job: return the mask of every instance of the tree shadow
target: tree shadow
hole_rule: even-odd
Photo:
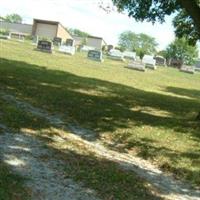
[[[185,96],[199,101],[200,99],[200,90],[190,89],[181,88],[175,87],[167,87],[166,90],[168,92],[182,96]]]
[[[80,125],[91,130],[90,134],[94,134],[92,140],[100,138],[102,133],[106,132],[111,133],[119,129],[125,129],[147,125],[154,127],[166,129],[188,135],[192,136],[196,141],[200,141],[200,127],[198,123],[193,123],[194,118],[187,118],[188,114],[197,112],[200,106],[198,99],[190,99],[156,93],[142,90],[132,87],[93,78],[83,77],[67,72],[56,70],[50,70],[45,67],[14,60],[1,59],[0,78],[0,89],[8,93],[15,94],[17,99],[28,102],[35,106],[46,110],[53,115],[59,113],[66,122],[78,127]],[[182,153],[173,151],[164,147],[157,147],[154,140],[147,140],[143,139],[130,141],[125,148],[138,147],[142,150],[138,154],[145,158],[154,158],[160,152],[172,161],[177,159],[178,156],[182,156]],[[42,121],[39,123],[40,119],[37,119],[35,124],[23,123],[18,124],[18,129],[25,128],[31,128],[37,130],[44,128],[50,128],[51,125]],[[189,159],[194,159],[190,154],[184,155]],[[188,169],[188,174],[193,174],[193,171]],[[116,141],[116,145],[124,141]],[[30,121],[35,117],[31,116]],[[10,117],[9,121],[13,121]],[[11,122],[10,126],[13,126]]]
[[[92,78],[82,77],[66,72],[55,70],[50,70],[40,66],[28,64],[24,62],[1,59],[1,66],[2,70],[1,75],[1,83],[0,88],[15,93],[17,98],[27,101],[38,107],[44,108],[53,113],[62,113],[65,118],[72,121],[75,123],[79,123],[91,128],[98,133],[103,132],[116,130],[118,128],[128,128],[128,121],[134,122],[136,126],[148,125],[173,129],[180,130],[180,132],[187,132],[187,128],[194,128],[186,122],[189,121],[184,116],[196,111],[200,106],[200,102],[194,100],[181,98],[173,96],[169,96],[152,92],[145,91],[131,87]],[[161,111],[168,113],[163,116],[159,113]],[[193,134],[198,137],[197,131],[193,131]],[[153,112],[154,108],[157,112]]]

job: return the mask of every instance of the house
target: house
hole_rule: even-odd
[[[70,34],[61,23],[54,21],[50,21],[38,19],[34,19],[33,22],[32,35],[34,36],[47,37],[51,39],[58,38],[62,38],[62,41],[66,41],[68,39],[73,39],[71,35]]]
[[[107,45],[103,38],[99,37],[92,36],[88,36],[86,40],[86,45],[89,46],[94,47],[96,49],[103,50],[101,49],[105,46],[107,46]]]

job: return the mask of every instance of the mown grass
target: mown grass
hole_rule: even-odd
[[[6,165],[0,161],[0,200],[28,200],[30,196],[28,191],[23,185],[25,180],[21,177],[17,175],[10,171]]]
[[[126,63],[119,62],[106,59],[104,63],[99,63],[88,60],[85,54],[79,53],[72,57],[58,53],[52,55],[32,50],[35,47],[27,43],[24,44],[12,41],[1,41],[0,58],[1,58],[0,69],[0,89],[6,92],[14,94],[19,98],[29,102],[38,107],[44,108],[52,113],[60,113],[67,122],[76,123],[84,127],[90,128],[96,132],[96,139],[102,140],[106,145],[117,150],[127,152],[134,155],[138,155],[153,162],[166,171],[172,173],[177,177],[188,181],[196,186],[200,186],[200,127],[199,122],[195,121],[195,117],[200,109],[200,73],[194,75],[182,73],[175,69],[169,68],[160,68],[156,71],[149,70],[145,73],[134,71],[124,68]],[[25,124],[21,124],[20,128],[27,127]]]

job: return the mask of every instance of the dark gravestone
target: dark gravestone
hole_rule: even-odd
[[[103,62],[102,53],[102,51],[93,50],[89,50],[88,53],[88,58],[96,61]]]
[[[62,38],[58,37],[54,37],[53,42],[54,45],[56,46],[60,46],[62,43]]]
[[[182,67],[183,63],[183,61],[179,59],[173,58],[172,58],[168,61],[168,65],[172,67],[179,68],[180,69]]]
[[[37,45],[37,48],[38,50],[50,53],[52,53],[52,43],[48,41],[42,40],[40,40]]]
[[[66,46],[74,46],[74,40],[72,39],[67,39],[66,42]]]
[[[166,61],[164,57],[159,56],[155,56],[154,58],[156,61],[156,65],[161,66],[165,66],[166,65]]]

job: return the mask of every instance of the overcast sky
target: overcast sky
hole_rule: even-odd
[[[166,17],[166,23],[162,24],[156,23],[154,26],[150,23],[138,23],[133,19],[124,14],[120,14],[116,12],[112,12],[108,14],[98,7],[98,0],[5,0],[1,2],[0,11],[0,15],[4,16],[8,14],[15,13],[20,14],[23,18],[23,23],[32,23],[33,18],[52,20],[61,22],[64,26],[72,28],[77,28],[81,30],[89,33],[95,36],[103,37],[107,43],[112,44],[117,44],[119,36],[123,31],[130,30],[136,33],[145,33],[155,37],[159,45],[158,49],[163,49],[174,39],[174,35],[173,28],[171,22],[172,17]],[[106,4],[111,0],[104,0]]]

